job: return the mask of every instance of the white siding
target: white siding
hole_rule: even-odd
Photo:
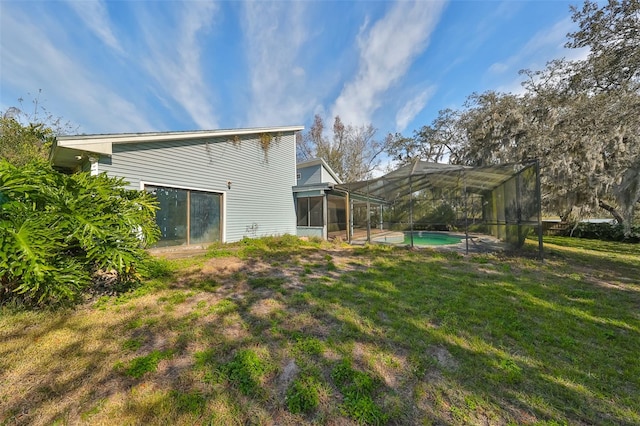
[[[245,236],[256,237],[268,235],[296,234],[296,219],[292,189],[296,182],[295,142],[293,133],[285,133],[281,137],[273,138],[269,147],[265,152],[260,144],[259,135],[242,137],[238,142],[227,139],[218,139],[166,142],[114,144],[112,157],[101,157],[100,162],[100,172],[106,172],[111,176],[123,177],[128,181],[130,189],[141,189],[141,182],[170,186],[197,189],[224,193],[225,213],[223,234],[228,242],[240,240]],[[230,180],[232,188],[227,187]]]
[[[338,183],[328,171],[328,170],[323,167],[325,166],[322,166],[321,169],[322,169],[322,173],[321,182],[324,183],[331,183],[336,184]]]

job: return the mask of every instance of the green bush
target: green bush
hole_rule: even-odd
[[[625,236],[623,226],[618,224],[602,223],[579,223],[575,228],[572,226],[567,228],[561,236],[571,236],[579,238],[596,239],[606,241],[616,241],[634,243],[640,242],[640,226],[633,226],[631,230],[631,235]]]
[[[14,166],[3,160],[0,163],[0,265],[0,304],[13,301],[28,305],[52,305],[78,301],[84,290],[89,290],[95,277],[108,275],[113,286],[135,281],[138,277],[137,268],[147,255],[143,248],[145,243],[155,243],[159,234],[154,218],[156,203],[148,193],[124,189],[124,181],[104,175],[94,176],[84,173],[65,175],[54,170],[44,162],[33,162],[21,167]]]

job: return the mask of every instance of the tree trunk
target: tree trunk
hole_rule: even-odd
[[[562,224],[563,223],[567,223],[569,220],[570,216],[572,212],[572,209],[568,209],[570,210],[560,213],[559,216]]]
[[[624,219],[623,226],[625,236],[630,236],[636,208],[636,206],[640,201],[640,158],[637,158],[634,164],[626,170],[622,177],[622,182],[613,190],[619,207],[620,205],[621,215]]]
[[[609,212],[620,225],[624,225],[625,221],[621,214],[616,210],[616,208],[608,204],[601,200],[598,201],[599,206]]]

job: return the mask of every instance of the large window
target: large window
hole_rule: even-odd
[[[156,220],[161,232],[161,236],[157,246],[165,246],[189,244],[199,244],[220,241],[221,231],[221,194],[215,193],[165,187],[146,185],[145,190],[155,195],[159,203],[159,209],[156,213]]]
[[[323,214],[323,197],[306,197],[297,199],[297,226],[309,226],[320,227],[324,225]]]

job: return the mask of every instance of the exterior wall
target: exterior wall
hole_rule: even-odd
[[[297,226],[297,236],[314,237],[328,239],[328,223],[329,217],[328,204],[326,192],[329,188],[328,183],[338,183],[332,176],[330,172],[327,170],[322,162],[318,161],[296,169],[300,177],[297,181],[297,188],[294,189],[294,195],[296,199],[310,197],[323,196],[323,210],[324,226]],[[304,186],[306,190],[302,191]],[[318,188],[319,185],[322,189]]]
[[[301,186],[311,184],[317,184],[322,182],[322,167],[321,164],[300,168],[296,171],[301,175],[300,179],[297,179],[297,185]]]
[[[296,183],[295,136],[290,132],[273,139],[268,149],[263,151],[258,135],[244,136],[238,142],[226,138],[204,139],[190,141],[114,144],[112,157],[100,157],[99,172],[105,172],[110,176],[122,177],[128,181],[130,189],[141,189],[143,184],[150,184],[223,193],[222,220],[222,242],[233,242],[246,237],[257,237],[269,235],[296,234],[296,217],[292,188]]]
[[[321,178],[323,183],[331,183],[336,184],[338,183],[327,170],[323,167],[322,168],[322,176]]]
[[[297,181],[297,185],[301,186],[305,185],[325,183],[331,183],[336,184],[338,183],[332,176],[325,168],[321,163],[312,165],[298,168],[297,172],[302,176]]]

